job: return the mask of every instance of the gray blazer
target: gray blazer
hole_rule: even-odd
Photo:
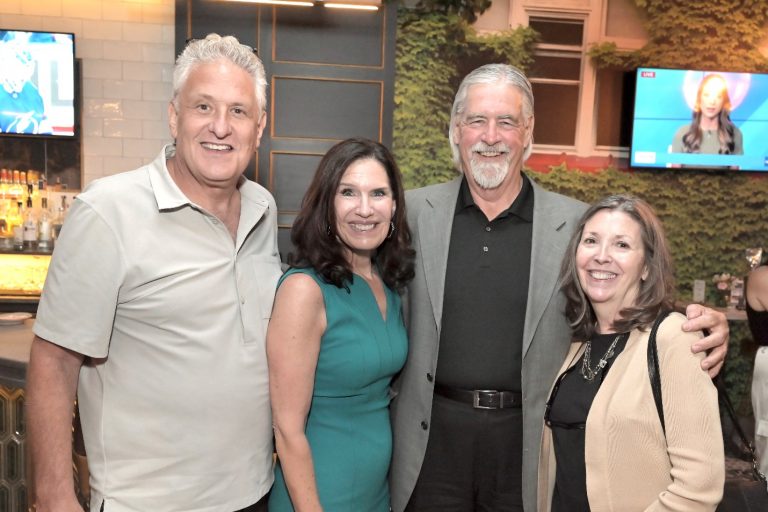
[[[460,177],[450,182],[410,191],[406,194],[409,224],[414,236],[414,246],[416,250],[415,277],[409,286],[404,306],[409,335],[409,355],[405,366],[393,385],[394,397],[391,408],[394,443],[390,475],[392,511],[403,512],[415,486],[425,454],[429,432],[434,384],[441,324],[445,275],[454,212],[461,181]],[[584,203],[545,190],[533,182],[534,206],[530,278],[523,339],[522,389],[524,406],[523,498],[526,511],[534,512],[536,508],[537,467],[545,404],[549,390],[566,355],[570,341],[570,331],[564,316],[564,299],[557,286],[558,273],[567,244],[578,220],[587,207]]]

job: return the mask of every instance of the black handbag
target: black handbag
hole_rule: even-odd
[[[765,476],[760,472],[753,444],[748,440],[739,423],[733,406],[727,394],[722,377],[718,377],[714,382],[717,388],[719,400],[726,410],[743,445],[744,452],[751,457],[753,480],[733,479],[727,479],[725,483],[723,497],[716,510],[718,512],[768,512],[768,489]],[[656,333],[661,322],[667,315],[662,313],[654,323],[648,342],[647,352],[648,370],[650,382],[655,403],[663,432],[665,427],[661,389],[661,383],[656,342]]]
[[[725,483],[723,498],[720,504],[717,508],[717,512],[768,511],[768,489],[765,476],[760,471],[753,443],[749,441],[737,419],[735,410],[728,396],[724,381],[720,375],[715,380],[720,402],[726,410],[741,441],[743,452],[749,456],[752,466],[752,480],[736,479],[727,479]]]

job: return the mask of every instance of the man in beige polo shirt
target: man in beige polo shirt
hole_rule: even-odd
[[[265,509],[262,499],[272,484],[272,438],[264,339],[280,268],[274,199],[265,189],[241,175],[258,146],[266,122],[264,69],[256,54],[233,38],[214,35],[189,43],[176,62],[173,99],[169,107],[169,125],[176,143],[165,147],[154,162],[136,170],[95,181],[76,199],[57,244],[38,311],[28,377],[28,417],[38,511],[82,511],[75,497],[71,464],[71,408],[77,392],[91,479],[91,512],[166,511],[227,512]]]

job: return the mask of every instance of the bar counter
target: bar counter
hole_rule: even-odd
[[[0,325],[0,385],[11,388],[23,388],[25,384],[25,377],[33,335],[32,328],[34,324],[34,319],[28,319],[21,324],[13,325]]]
[[[33,336],[32,327],[35,320],[29,319],[20,324],[12,325],[0,325],[0,409],[0,452],[4,453],[0,475],[0,510],[18,512],[27,511],[29,506],[28,485],[28,476],[29,464],[26,443],[26,427],[24,411],[25,398],[24,393],[26,371],[29,359],[29,354]]]

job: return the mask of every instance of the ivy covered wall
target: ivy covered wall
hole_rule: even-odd
[[[506,62],[524,69],[532,62],[532,52],[536,37],[536,32],[526,26],[489,37],[479,37],[463,18],[455,14],[429,13],[400,8],[397,40],[393,150],[398,159],[406,187],[412,188],[446,181],[457,175],[451,163],[451,154],[447,139],[450,111],[456,89],[464,75],[479,65],[490,62]]]
[[[531,177],[547,188],[590,203],[610,193],[626,192],[638,195],[651,203],[663,220],[675,259],[679,298],[690,299],[693,279],[707,279],[708,300],[714,300],[711,278],[714,273],[744,274],[748,270],[743,249],[756,246],[768,247],[768,176],[750,173],[687,170],[633,171],[610,169],[588,173],[558,165],[546,173],[527,172]],[[461,78],[470,70],[486,62],[508,62],[525,70],[531,63],[536,34],[525,26],[489,37],[479,37],[459,15],[401,9],[400,13],[396,65],[394,136],[393,148],[408,188],[446,181],[454,177],[447,137],[450,106]],[[635,0],[648,14],[649,45],[634,53],[621,53],[612,43],[594,47],[589,53],[598,65],[630,69],[638,65],[664,67],[702,67],[706,69],[768,71],[768,61],[755,47],[766,35],[763,29],[768,21],[768,3],[725,0],[670,2],[659,0]],[[726,379],[737,398],[743,413],[749,410],[748,388],[754,347],[744,322],[731,324],[732,345],[726,368]]]

